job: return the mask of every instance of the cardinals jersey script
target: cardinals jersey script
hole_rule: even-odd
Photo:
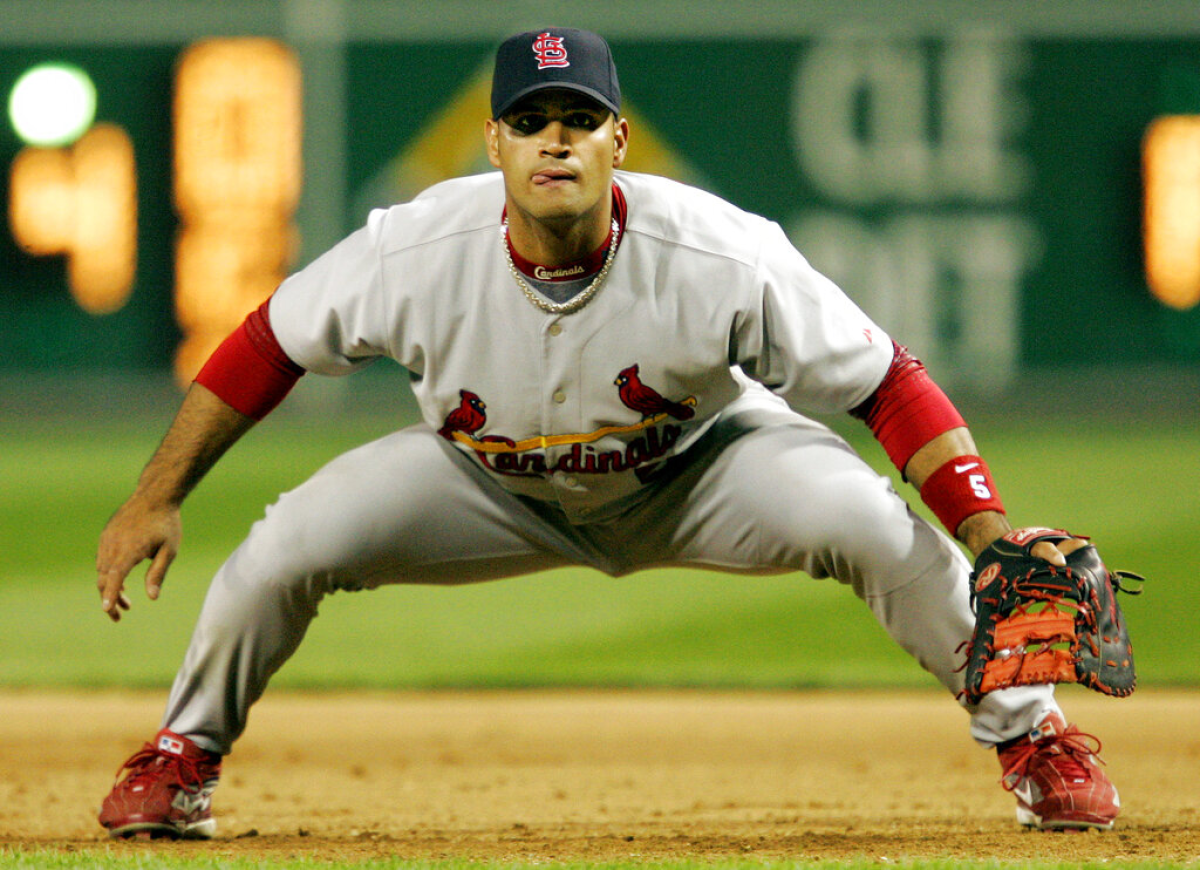
[[[444,440],[470,455],[512,493],[554,502],[576,521],[623,509],[670,458],[684,455],[753,379],[765,384],[799,410],[842,412],[862,402],[877,387],[893,358],[892,341],[833,285],[810,267],[777,226],[701,191],[662,178],[619,172],[614,180],[628,205],[628,219],[614,242],[619,246],[604,287],[583,308],[569,314],[549,314],[523,299],[506,267],[500,218],[504,205],[503,181],[498,173],[444,182],[406,204],[372,213],[366,226],[279,287],[270,305],[270,320],[283,351],[307,371],[346,374],[381,356],[391,357],[410,371],[423,418]]]

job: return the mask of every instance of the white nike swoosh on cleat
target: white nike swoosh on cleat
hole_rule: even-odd
[[[1032,806],[1033,802],[1033,790],[1031,784],[1027,779],[1013,788],[1012,792],[1022,803],[1028,806]]]

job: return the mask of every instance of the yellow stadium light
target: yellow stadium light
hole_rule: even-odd
[[[298,247],[293,217],[301,192],[302,89],[299,64],[289,48],[273,40],[258,38],[217,38],[196,43],[185,52],[177,66],[174,100],[174,200],[182,225],[177,244],[175,297],[177,318],[185,337],[176,354],[175,373],[180,384],[188,383],[218,344],[281,283]]]
[[[131,293],[136,270],[137,236],[136,168],[132,142],[123,129],[111,124],[96,124],[70,149],[30,147],[19,152],[10,168],[10,226],[15,240],[28,253],[35,256],[66,255],[68,264],[68,286],[80,307],[93,314],[111,313],[122,307]]]
[[[1200,302],[1200,115],[1159,116],[1148,128],[1143,143],[1144,224],[1143,229],[1146,278],[1152,293],[1165,304],[1175,309],[1186,310]]]

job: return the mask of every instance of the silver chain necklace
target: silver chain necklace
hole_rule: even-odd
[[[563,315],[573,313],[587,304],[600,288],[608,273],[618,246],[620,231],[618,222],[615,217],[612,221],[612,235],[610,245],[603,264],[591,284],[572,298],[562,303],[551,302],[538,293],[525,281],[513,260],[508,241],[508,221],[504,221],[501,227],[501,240],[509,271],[524,295],[534,306],[550,314]]]

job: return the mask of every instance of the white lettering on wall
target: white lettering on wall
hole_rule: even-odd
[[[1010,382],[1018,366],[1021,279],[1042,255],[1038,232],[1018,207],[1033,183],[1029,162],[1014,143],[1025,123],[1029,109],[1018,88],[1028,60],[1022,46],[996,33],[974,31],[936,40],[853,33],[835,34],[803,51],[794,78],[792,123],[795,157],[806,181],[824,199],[824,207],[800,210],[788,227],[793,240],[815,265],[846,290],[883,327],[925,359],[939,380],[999,389]]]
[[[848,204],[966,202],[1000,203],[1013,201],[1028,192],[1030,173],[1025,159],[1008,144],[1029,109],[1012,84],[1025,67],[1025,53],[1014,43],[978,32],[943,42],[938,52],[916,40],[881,39],[855,34],[826,38],[804,52],[795,75],[792,123],[796,156],[804,173],[828,198]]]
[[[813,264],[851,294],[857,303],[896,338],[921,358],[941,383],[988,390],[1001,389],[1011,382],[1018,366],[1020,281],[1042,256],[1038,234],[1023,217],[1012,215],[936,215],[921,213],[902,214],[878,223],[833,211],[814,210],[798,214],[788,229],[791,239],[802,240],[802,249]]]

